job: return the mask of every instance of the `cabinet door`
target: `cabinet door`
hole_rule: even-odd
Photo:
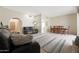
[[[15,32],[15,25],[16,27],[15,22],[11,22],[10,25],[10,30],[11,32]]]

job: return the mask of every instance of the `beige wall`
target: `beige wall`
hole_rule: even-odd
[[[37,29],[38,29],[39,32],[41,32],[41,15],[37,15],[34,17],[34,21],[32,21],[37,23],[33,26]]]
[[[77,13],[77,34],[79,37],[79,13]]]
[[[47,23],[48,23],[48,27],[49,29],[50,25],[54,26],[55,25],[59,25],[67,27],[70,26],[70,33],[73,34],[77,34],[77,15],[75,14],[70,14],[68,15],[67,15],[55,17],[48,18]]]
[[[11,18],[15,18],[16,17],[20,18],[24,15],[23,14],[15,11],[9,10],[5,8],[0,7],[0,23],[2,21],[4,25],[8,25],[8,23]]]
[[[33,21],[33,19],[29,19],[25,16],[27,15],[25,14],[11,10],[10,10],[6,8],[0,7],[0,23],[2,20],[3,25],[8,25],[9,24],[9,20],[13,18],[17,18],[16,17],[20,18],[21,22],[22,20],[22,24],[23,28],[25,26],[29,27],[27,26],[34,26],[33,22],[36,21],[37,23],[36,27],[40,30],[38,31],[41,32],[41,16],[39,15],[35,16]]]

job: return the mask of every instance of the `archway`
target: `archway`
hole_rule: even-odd
[[[22,23],[20,19],[21,18],[12,18],[11,20],[10,18],[9,24],[9,28],[10,32],[18,33],[22,33]]]

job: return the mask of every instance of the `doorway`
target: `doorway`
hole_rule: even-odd
[[[10,32],[18,33],[22,33],[22,23],[20,19],[21,18],[12,18],[11,20],[10,18],[9,24],[9,28]]]

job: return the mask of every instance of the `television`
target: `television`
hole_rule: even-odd
[[[26,34],[32,34],[33,32],[33,27],[23,27],[23,33]]]

